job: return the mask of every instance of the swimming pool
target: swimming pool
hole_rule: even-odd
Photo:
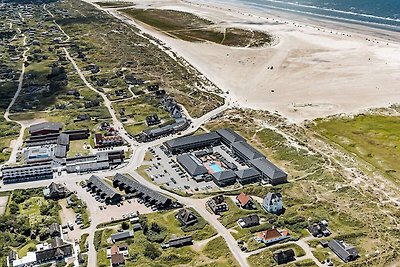
[[[215,172],[221,172],[223,171],[221,167],[215,163],[212,163],[208,166]]]

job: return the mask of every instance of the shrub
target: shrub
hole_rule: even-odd
[[[161,251],[153,244],[149,243],[145,245],[145,249],[144,256],[145,256],[153,260],[157,258],[161,255]]]

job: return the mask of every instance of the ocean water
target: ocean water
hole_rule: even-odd
[[[400,0],[223,0],[219,2],[229,3],[244,4],[251,7],[259,9],[271,9],[292,12],[305,15],[341,21],[363,24],[374,27],[383,28],[400,32]]]

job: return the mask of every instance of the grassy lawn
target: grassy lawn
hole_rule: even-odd
[[[318,120],[314,129],[331,142],[337,144],[346,151],[356,155],[363,160],[369,163],[373,166],[388,178],[400,185],[400,167],[398,164],[398,159],[400,155],[400,116],[394,116],[366,115],[360,115],[353,118],[335,118],[327,120]]]
[[[36,243],[34,241],[30,241],[27,243],[18,250],[18,255],[20,258],[26,256],[28,251],[33,250],[33,249],[36,250]]]
[[[45,217],[40,214],[40,206],[45,205],[47,205],[47,201],[42,197],[31,197],[31,198],[27,200],[19,205],[21,215],[25,215],[29,218],[29,222],[32,224],[40,221],[45,218]]]
[[[217,260],[217,262],[223,266],[238,266],[238,265],[234,259],[225,241],[222,237],[218,237],[208,242],[203,249],[203,253],[209,258],[212,259]]]
[[[88,248],[87,250],[86,245],[87,239],[89,234],[87,233],[83,233],[81,237],[79,243],[80,252],[83,253],[88,251]]]
[[[70,146],[69,150],[67,154],[67,157],[73,157],[78,155],[76,154],[79,154],[83,156],[85,155],[89,155],[90,154],[90,150],[85,148],[86,146],[90,146],[89,141],[89,139],[85,139],[87,140],[76,140],[70,141]]]
[[[194,14],[180,11],[172,10],[148,9],[128,9],[123,11],[124,13],[131,17],[155,28],[173,37],[187,41],[194,42],[202,42],[206,41],[231,46],[241,47],[250,46],[262,46],[271,43],[273,39],[271,35],[261,32],[253,33],[253,31],[235,28],[219,29],[208,27],[216,25],[213,22],[199,17]]]
[[[97,252],[97,266],[100,267],[106,267],[110,266],[110,261],[107,257],[106,249],[102,249]]]
[[[153,182],[151,178],[147,173],[146,170],[150,165],[143,165],[139,166],[136,170],[137,173],[141,176],[147,180],[151,182]]]
[[[145,154],[144,159],[144,161],[150,161],[155,157],[152,155],[153,154],[147,151]]]

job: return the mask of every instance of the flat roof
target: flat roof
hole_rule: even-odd
[[[37,132],[43,130],[52,130],[57,131],[61,130],[62,126],[62,124],[61,123],[51,122],[42,122],[44,123],[40,123],[32,125],[29,128],[29,132],[32,133]]]

